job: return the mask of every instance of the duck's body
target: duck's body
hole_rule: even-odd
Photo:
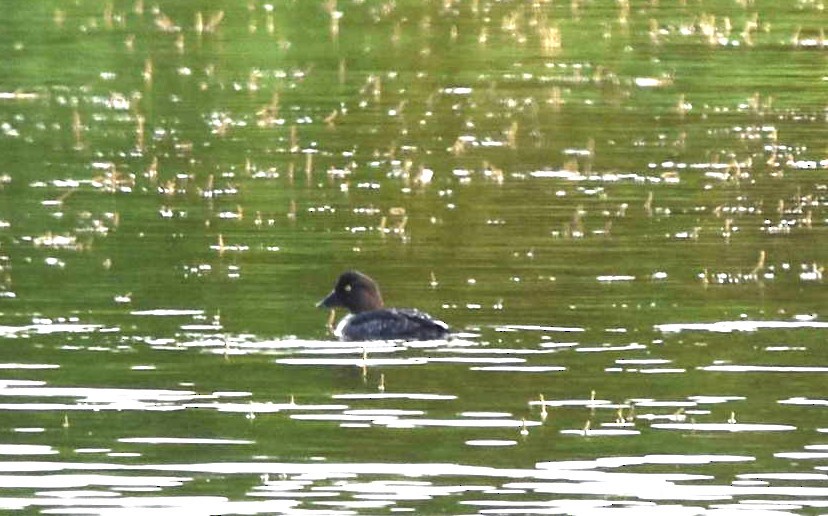
[[[446,338],[450,331],[447,324],[432,317],[425,313],[415,309],[384,308],[378,286],[370,277],[355,271],[348,271],[340,276],[333,291],[317,305],[330,308],[341,307],[347,308],[351,313],[340,321],[334,333],[340,340],[353,341],[380,340],[433,340]]]
[[[445,338],[449,332],[448,326],[441,321],[434,319],[427,314],[414,309],[382,309],[350,314],[341,320],[333,334],[342,340],[351,341],[382,340],[433,340]]]

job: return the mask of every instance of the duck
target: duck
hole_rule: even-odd
[[[367,275],[355,270],[349,270],[339,276],[333,289],[317,306],[332,309],[339,307],[346,308],[350,313],[341,320],[334,331],[334,335],[344,341],[397,340],[411,341],[422,340],[438,340],[447,338],[451,331],[447,324],[417,309],[385,308],[378,284]]]

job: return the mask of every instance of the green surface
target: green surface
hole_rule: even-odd
[[[828,201],[824,13],[815,2],[576,2],[456,1],[84,2],[5,2],[0,22],[0,391],[0,506],[5,510],[93,513],[139,506],[197,513],[384,513],[407,508],[419,514],[519,510],[579,513],[647,504],[656,511],[777,506],[780,511],[817,512],[826,504],[825,322]],[[469,335],[449,343],[368,347],[365,369],[362,346],[337,347],[325,330],[326,312],[313,308],[345,268],[357,268],[379,280],[387,304],[419,307]],[[616,421],[616,407],[587,408],[591,393],[630,414],[636,435],[584,436],[561,433]],[[684,422],[791,425],[782,431],[672,430],[656,427],[672,416]],[[753,331],[660,331],[657,324],[744,323]],[[521,437],[519,421],[540,422],[539,394],[551,403],[580,400],[578,406],[550,406],[547,419]],[[347,398],[377,391],[383,374],[387,394],[441,394],[443,398]],[[615,467],[611,458],[654,455],[683,457]],[[583,468],[543,466],[558,461],[599,461]],[[488,439],[517,441],[509,447],[466,443]],[[152,438],[237,440],[153,443]],[[648,475],[708,475],[658,481]],[[194,310],[161,317],[157,309]],[[726,366],[764,366],[746,372]]]

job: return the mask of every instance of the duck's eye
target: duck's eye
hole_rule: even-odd
[[[346,292],[350,292],[352,289],[352,285],[348,284],[347,283],[344,287],[344,289]]]

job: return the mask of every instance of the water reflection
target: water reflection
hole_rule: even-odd
[[[733,485],[711,484],[707,475],[625,471],[640,466],[663,467],[750,463],[754,458],[747,456],[709,455],[647,455],[588,461],[540,463],[530,469],[509,469],[443,464],[423,464],[417,467],[408,464],[380,463],[349,464],[343,463],[310,464],[253,462],[120,466],[103,463],[36,463],[21,469],[8,462],[1,465],[5,471],[45,473],[39,477],[3,476],[16,488],[58,488],[31,498],[3,498],[1,504],[10,509],[29,507],[67,507],[74,511],[108,513],[107,507],[207,510],[206,504],[212,504],[213,513],[292,511],[327,514],[326,508],[334,507],[340,510],[373,507],[399,508],[429,506],[427,502],[464,494],[462,504],[503,513],[549,512],[584,513],[602,508],[698,511],[693,502],[714,501],[713,509],[730,507],[750,511],[760,510],[766,506],[785,511],[820,507],[819,497],[825,497],[824,475],[780,475],[776,474],[744,475]],[[117,493],[162,488],[179,488],[193,481],[193,476],[198,474],[259,476],[261,483],[252,486],[248,494],[253,500],[240,502],[221,497],[159,496],[130,497]],[[527,493],[550,495],[565,495],[563,499],[527,501]],[[154,473],[175,473],[180,476],[150,476]],[[791,481],[815,485],[781,485]],[[99,487],[111,487],[117,491],[99,491]],[[607,496],[630,500],[606,501]],[[389,480],[370,480],[379,476]],[[72,470],[85,473],[63,473]]]
[[[357,514],[361,513],[602,514],[785,514],[818,512],[828,506],[824,377],[826,184],[821,3],[803,1],[786,10],[765,3],[503,2],[468,0],[433,2],[233,2],[148,4],[143,1],[20,5],[0,17],[0,47],[7,58],[0,76],[0,411],[0,509],[73,514]],[[351,266],[395,284],[393,304],[422,307],[461,330],[453,339],[425,342],[337,342],[313,305],[333,274]]]
[[[370,509],[432,511],[441,500],[461,496],[460,504],[482,513],[593,513],[600,510],[696,512],[700,502],[712,510],[788,513],[821,508],[827,495],[824,475],[802,467],[774,471],[765,458],[753,455],[705,454],[600,455],[590,459],[541,461],[524,468],[478,466],[467,463],[337,461],[322,457],[299,462],[275,462],[257,452],[262,436],[247,438],[243,425],[230,435],[215,436],[147,429],[139,434],[95,441],[111,446],[77,446],[69,451],[51,444],[0,444],[0,455],[28,458],[0,464],[7,489],[31,494],[0,497],[0,506],[12,511],[27,509],[108,514],[120,510],[153,511],[193,510],[208,513],[352,513]],[[238,418],[255,426],[266,417],[270,433],[290,421],[297,425],[333,425],[343,432],[393,431],[411,434],[452,429],[463,432],[459,444],[472,451],[546,448],[551,445],[590,449],[599,442],[647,439],[652,433],[678,434],[701,442],[709,435],[791,434],[804,431],[800,424],[757,420],[750,409],[736,408],[753,397],[725,393],[620,398],[587,392],[585,397],[560,397],[553,378],[571,378],[579,356],[609,356],[605,373],[637,372],[685,361],[681,356],[650,345],[590,346],[591,333],[579,328],[563,330],[586,340],[556,345],[541,341],[529,347],[503,348],[482,339],[407,343],[350,343],[297,339],[263,340],[241,335],[199,337],[189,331],[167,339],[160,349],[213,356],[235,350],[229,357],[281,355],[270,363],[277,370],[300,368],[351,369],[373,377],[379,368],[392,378],[381,390],[360,383],[315,401],[263,400],[252,391],[69,387],[34,378],[2,380],[0,410],[22,414],[25,422],[35,413],[135,413],[207,411]],[[541,397],[524,401],[515,411],[481,410],[456,410],[467,405],[467,392],[462,386],[443,392],[397,391],[412,383],[395,373],[437,366],[540,381]],[[191,496],[186,493],[204,474],[237,477],[246,487],[246,501],[217,496]],[[792,372],[807,374],[824,372],[817,366],[739,366],[724,364],[672,370],[675,375]],[[228,462],[152,462],[151,457],[172,457],[188,447],[210,454],[207,448],[247,450]],[[807,462],[825,459],[824,445],[808,444],[804,448],[774,452],[775,459]],[[29,376],[61,370],[59,364],[30,363],[5,364],[4,369]],[[32,338],[83,335],[77,324],[57,323],[51,332],[28,328]],[[517,324],[505,331],[517,342],[539,333],[562,330]],[[705,471],[707,466],[719,464],[742,465],[732,482]],[[16,433],[53,439],[55,424],[44,427],[18,426]],[[780,405],[818,407],[824,400],[792,396],[777,401]],[[753,333],[815,329],[810,327],[771,324],[752,327]],[[119,330],[101,333],[99,327],[86,326],[82,330],[101,339],[118,338]],[[668,358],[635,357],[629,354],[658,350]],[[78,420],[73,416],[64,419],[63,431],[71,434]],[[562,366],[537,364],[553,357]],[[152,316],[167,318],[171,313],[152,312]],[[623,340],[626,333],[610,332]],[[109,462],[94,461],[104,455]]]

